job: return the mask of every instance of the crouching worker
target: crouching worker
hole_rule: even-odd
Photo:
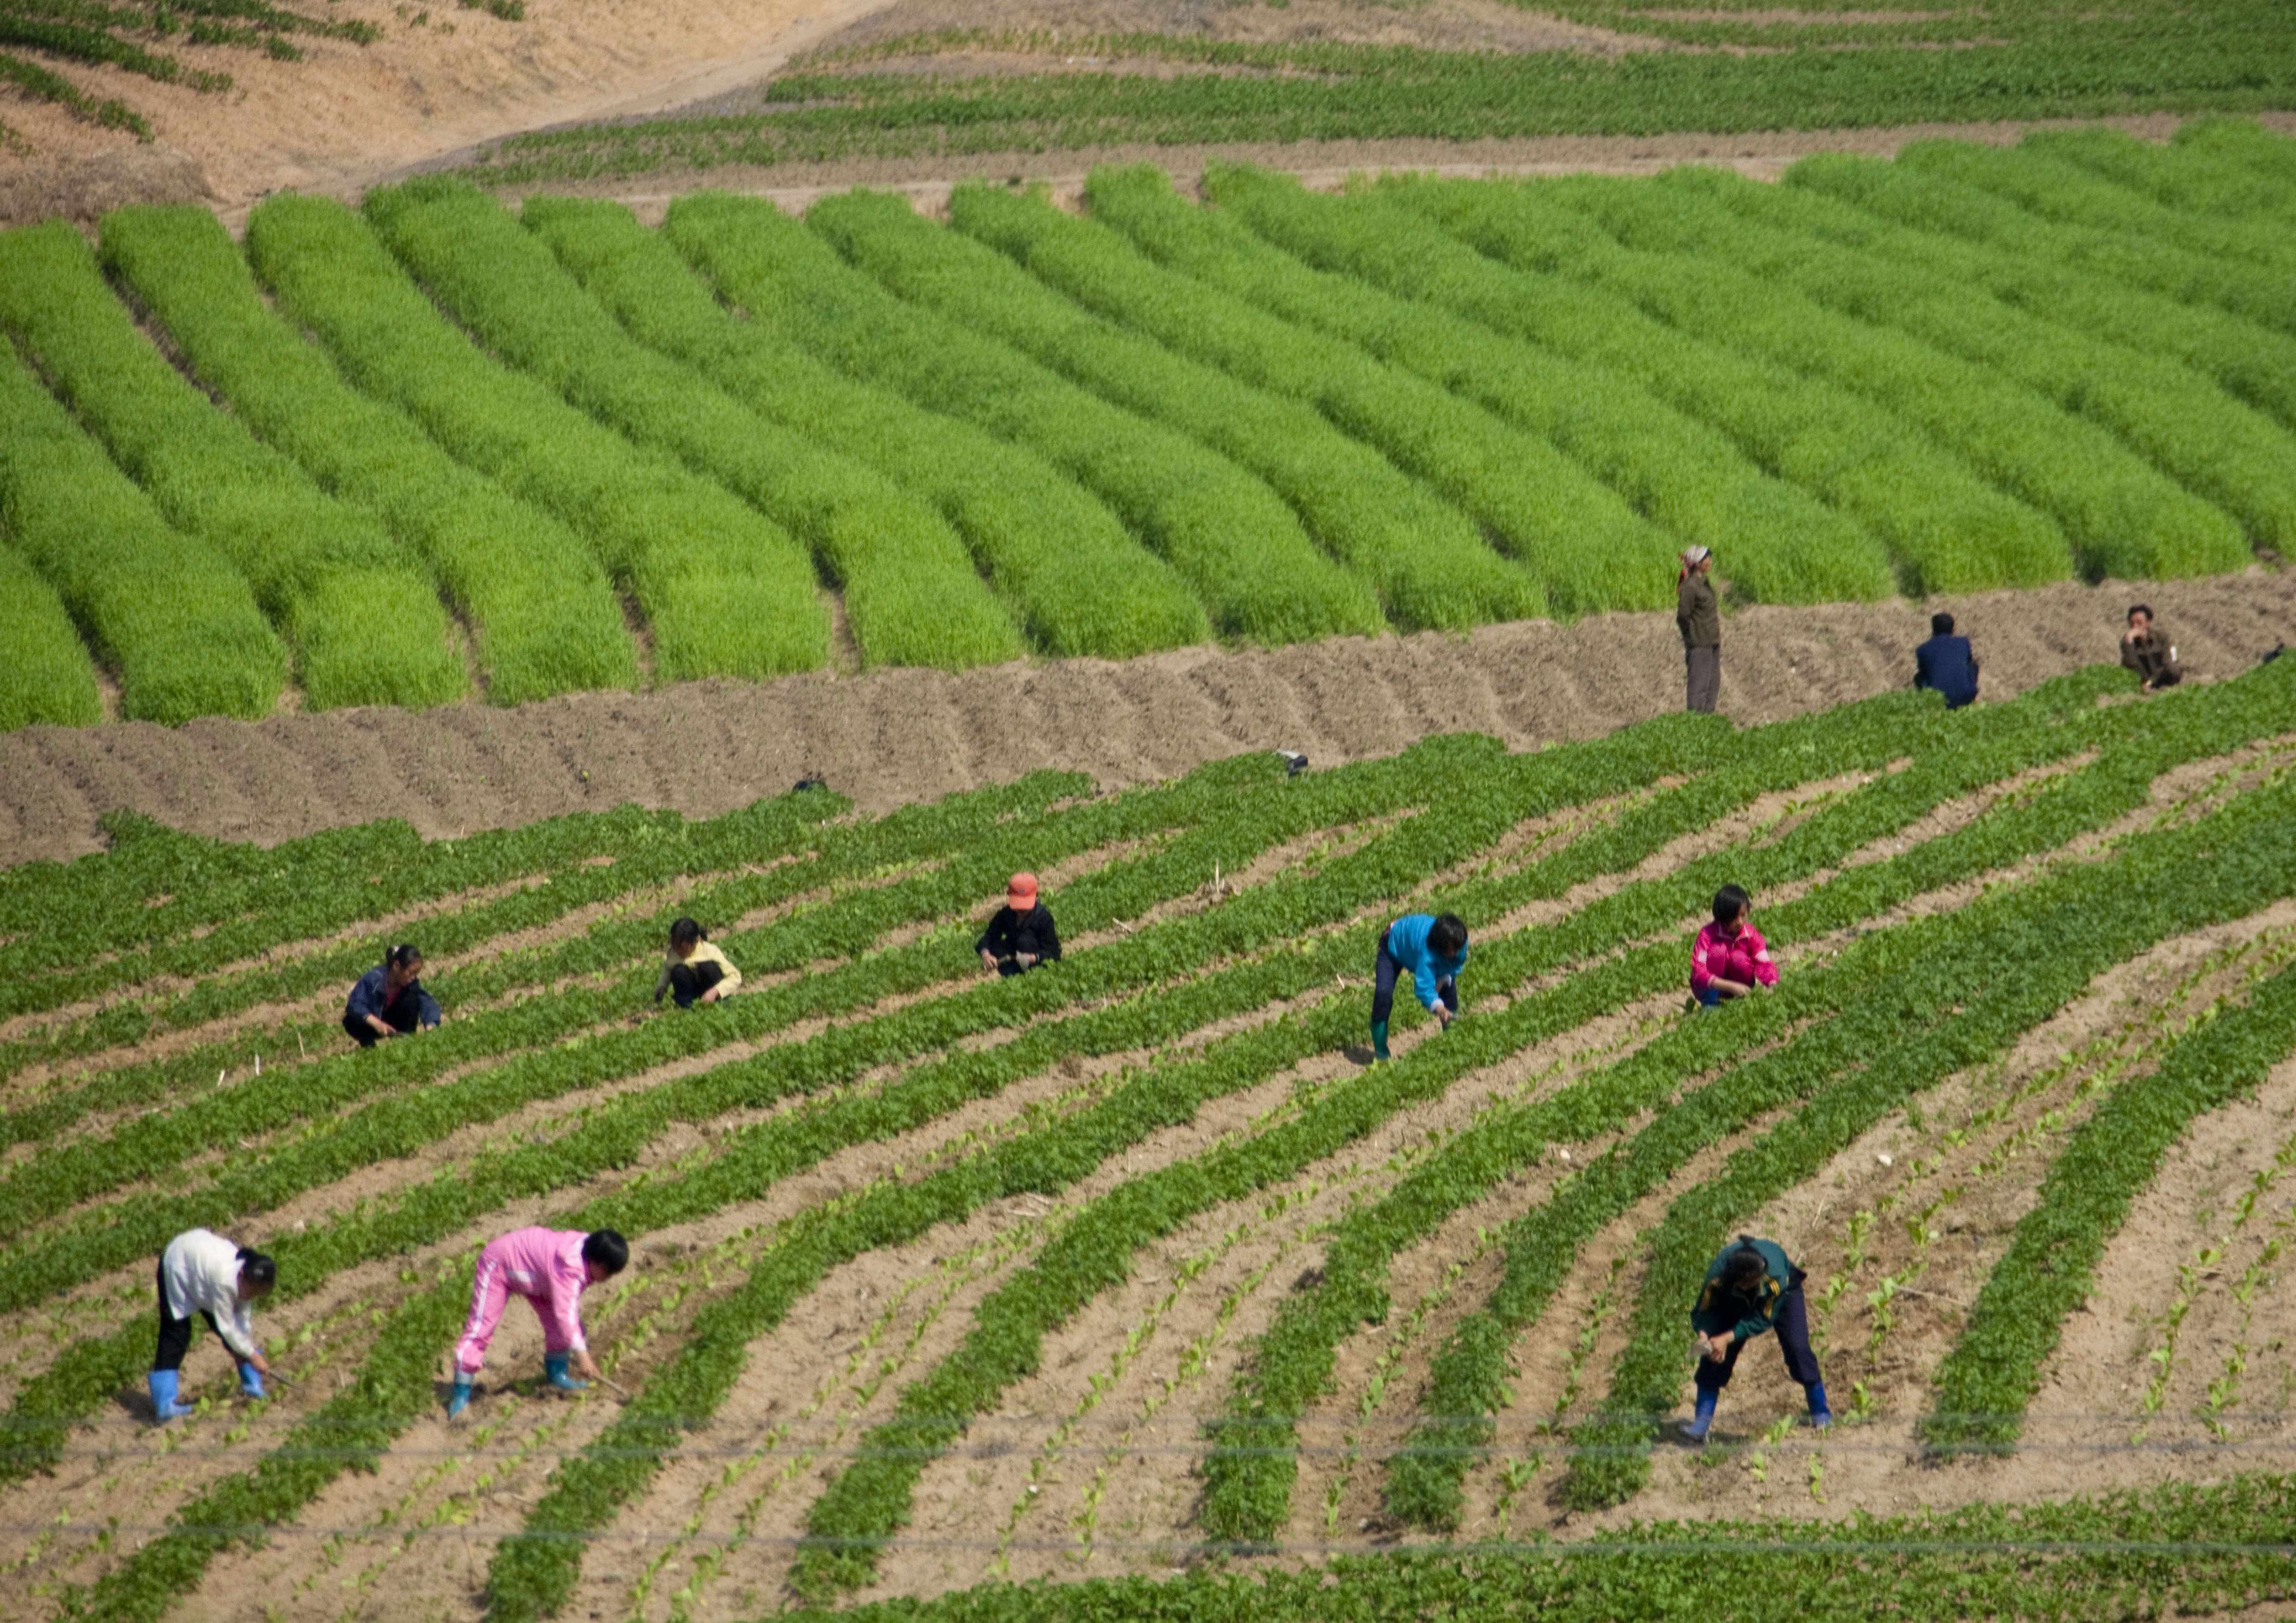
[[[438,1003],[421,987],[418,977],[424,963],[421,952],[412,944],[390,948],[382,964],[366,972],[352,989],[342,1021],[345,1030],[363,1047],[372,1047],[380,1040],[438,1028],[442,1017]]]
[[[627,1242],[616,1231],[554,1231],[537,1226],[516,1231],[492,1241],[481,1252],[475,1272],[472,1307],[463,1335],[455,1347],[455,1372],[447,1415],[457,1416],[467,1407],[474,1380],[512,1294],[529,1299],[544,1327],[546,1381],[554,1389],[580,1391],[601,1374],[588,1353],[578,1312],[583,1290],[617,1275],[628,1262]],[[570,1363],[586,1379],[577,1381],[570,1372]]]
[[[1388,1037],[1396,986],[1403,971],[1409,971],[1416,996],[1445,1030],[1460,1012],[1461,1003],[1456,980],[1468,955],[1468,929],[1456,914],[1412,914],[1395,921],[1382,935],[1374,964],[1374,995],[1370,1028],[1375,1061],[1390,1060]]]
[[[1713,1259],[1691,1319],[1700,1359],[1695,1377],[1696,1402],[1693,1420],[1682,1423],[1684,1436],[1702,1443],[1707,1437],[1722,1389],[1730,1382],[1739,1354],[1749,1339],[1775,1330],[1789,1375],[1805,1389],[1810,1422],[1817,1429],[1830,1426],[1832,1419],[1817,1363],[1809,1343],[1803,1286],[1806,1276],[1775,1242],[1744,1236]]]
[[[1053,915],[1040,899],[1036,875],[1019,872],[1009,879],[1004,906],[993,915],[975,947],[985,969],[1007,978],[1060,959],[1062,949]]]
[[[252,1334],[251,1304],[270,1292],[276,1282],[275,1264],[270,1257],[244,1248],[202,1227],[177,1235],[165,1249],[157,1271],[160,1324],[154,1364],[148,1381],[157,1422],[163,1423],[193,1412],[191,1406],[177,1402],[181,1365],[193,1339],[192,1318],[195,1312],[225,1344],[237,1363],[242,1393],[257,1399],[266,1396],[261,1381],[269,1367]]]
[[[1762,937],[1751,924],[1751,898],[1742,888],[1729,884],[1718,892],[1713,904],[1713,922],[1701,930],[1693,944],[1690,988],[1696,1004],[1710,1009],[1725,999],[1748,996],[1758,988],[1775,988],[1779,973]]]
[[[678,918],[671,927],[664,966],[653,994],[653,1001],[658,1005],[666,991],[673,995],[676,1005],[682,1010],[718,1001],[740,987],[742,975],[718,948],[708,941],[705,931],[691,918]]]

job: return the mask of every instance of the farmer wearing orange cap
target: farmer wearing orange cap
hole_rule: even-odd
[[[1004,977],[1017,975],[1061,957],[1062,950],[1054,922],[1048,909],[1040,903],[1036,875],[1019,872],[1009,880],[1004,905],[992,918],[976,947],[984,968]]]

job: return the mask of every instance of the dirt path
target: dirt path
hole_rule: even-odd
[[[1086,771],[1109,787],[1172,775],[1206,760],[1252,749],[1299,749],[1316,766],[1394,752],[1431,732],[1480,729],[1517,748],[1602,734],[1676,707],[1681,690],[1680,647],[1669,616],[1644,614],[1488,627],[1467,637],[1350,638],[1273,651],[1185,650],[1136,660],[1022,663],[955,675],[906,668],[843,678],[816,675],[761,685],[714,681],[644,693],[579,694],[508,710],[470,704],[422,713],[367,709],[278,716],[253,724],[208,718],[172,730],[138,722],[78,730],[36,726],[0,737],[0,866],[101,849],[100,815],[127,806],[200,834],[266,842],[390,816],[439,838],[633,801],[704,816],[739,807],[816,775],[873,811],[1053,766]],[[1755,608],[1731,618],[1726,636],[1721,709],[1742,724],[1777,719],[1904,684],[1931,606],[1894,602],[1799,609]],[[2007,697],[2057,673],[2116,656],[2118,624],[2137,589],[2113,583],[1945,600],[1981,654],[1987,698]],[[2141,588],[2177,637],[2187,669],[2208,678],[2234,676],[2296,631],[2296,576],[2256,570],[2243,576]]]

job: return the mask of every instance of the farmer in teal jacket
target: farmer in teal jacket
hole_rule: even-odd
[[[1729,1382],[1741,1350],[1751,1338],[1775,1330],[1789,1375],[1805,1389],[1811,1424],[1821,1429],[1832,1422],[1817,1361],[1810,1347],[1802,1285],[1806,1276],[1775,1242],[1742,1235],[1711,1261],[1692,1320],[1700,1361],[1694,1381],[1697,1393],[1694,1419],[1683,1424],[1684,1434],[1695,1442],[1706,1439],[1721,1391]]]
[[[1396,986],[1403,971],[1409,971],[1418,999],[1446,1029],[1460,1011],[1460,999],[1456,982],[1467,957],[1467,930],[1463,921],[1450,913],[1438,916],[1421,914],[1398,918],[1382,934],[1375,963],[1375,988],[1371,1026],[1375,1060],[1389,1060],[1388,1033]]]

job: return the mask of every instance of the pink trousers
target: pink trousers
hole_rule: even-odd
[[[475,1273],[472,1302],[464,1332],[455,1348],[456,1369],[473,1375],[482,1369],[486,1352],[504,1313],[512,1288],[506,1269],[490,1247],[481,1253]],[[524,1294],[544,1326],[545,1351],[553,1354],[567,1350],[569,1344],[563,1340],[543,1297]]]

